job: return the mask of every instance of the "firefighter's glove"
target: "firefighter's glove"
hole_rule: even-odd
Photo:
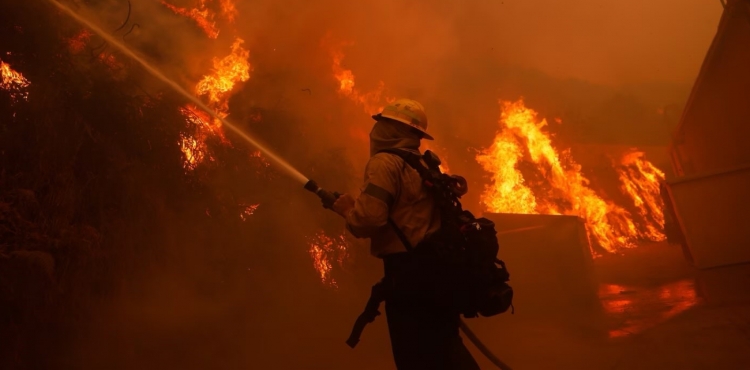
[[[349,213],[354,207],[355,202],[355,198],[350,194],[343,194],[335,201],[332,207],[333,211],[334,211],[343,217],[346,218]]]

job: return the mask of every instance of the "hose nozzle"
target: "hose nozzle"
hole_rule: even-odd
[[[328,209],[332,209],[333,203],[339,198],[340,194],[336,192],[331,192],[321,188],[314,180],[310,180],[304,185],[304,189],[312,192],[318,196],[321,200],[324,208]]]

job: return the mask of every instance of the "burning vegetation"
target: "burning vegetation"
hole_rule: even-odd
[[[318,272],[322,283],[332,287],[337,287],[337,283],[332,274],[335,265],[343,267],[348,258],[348,242],[345,234],[341,234],[333,237],[328,236],[325,232],[319,230],[310,240],[308,250],[313,261],[315,268]]]
[[[10,65],[0,60],[0,76],[2,79],[0,82],[0,89],[4,90],[8,93],[13,101],[24,100],[28,100],[28,93],[27,88],[30,83],[22,74],[12,69]]]

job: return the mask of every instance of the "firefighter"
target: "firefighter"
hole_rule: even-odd
[[[420,139],[433,139],[427,132],[427,118],[422,105],[414,100],[400,99],[385,107],[381,113],[373,116],[375,123],[370,134],[370,158],[366,166],[361,194],[357,197],[347,194],[341,195],[331,208],[346,219],[346,227],[355,237],[371,239],[371,254],[384,262],[385,309],[394,360],[398,370],[480,369],[462,342],[459,332],[459,313],[447,295],[450,282],[446,281],[437,264],[431,263],[429,254],[423,253],[428,238],[440,228],[439,213],[433,200],[424,188],[419,173],[408,165],[398,155],[380,152],[385,149],[398,149],[420,154]],[[397,233],[396,226],[415,249],[409,253]]]

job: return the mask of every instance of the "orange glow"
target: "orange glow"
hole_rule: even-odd
[[[477,156],[477,160],[487,172],[492,173],[492,181],[481,196],[482,203],[489,212],[533,214],[559,214],[580,216],[585,222],[589,237],[606,251],[614,252],[622,248],[634,246],[634,241],[639,239],[664,240],[647,227],[639,227],[627,210],[597,195],[589,186],[589,180],[582,174],[580,165],[573,160],[568,150],[560,151],[556,149],[546,129],[548,121],[537,118],[537,113],[525,106],[523,100],[513,102],[500,102],[502,109],[500,121],[501,129],[492,145]],[[532,185],[528,184],[520,168],[528,168],[541,178]],[[627,166],[635,166],[634,162],[628,158]],[[643,171],[651,171],[654,167],[643,167]],[[646,209],[644,213],[648,216],[654,212]]]
[[[660,286],[656,288],[634,287],[628,287],[610,284],[600,285],[599,296],[602,306],[607,314],[617,319],[618,327],[609,331],[609,338],[617,338],[640,333],[656,326],[668,320],[698,304],[698,299],[693,280],[684,280]]]
[[[233,0],[219,0],[222,14],[230,23],[234,22],[237,15],[237,11],[236,6]]]
[[[68,40],[68,45],[72,53],[78,53],[82,52],[90,40],[93,34],[89,30],[85,29],[77,34],[73,37]]]
[[[219,31],[214,20],[214,15],[208,8],[206,4],[206,0],[199,0],[195,8],[190,9],[177,7],[162,0],[161,3],[176,14],[192,19],[198,27],[202,29],[209,38],[215,39],[218,37]]]
[[[313,260],[314,266],[319,275],[322,282],[328,286],[336,288],[338,285],[331,275],[335,262],[341,267],[348,256],[347,248],[348,244],[344,233],[335,237],[329,237],[322,231],[320,231],[311,238],[309,246],[309,252]]]
[[[643,222],[643,229],[639,231],[640,237],[656,241],[667,240],[663,232],[664,226],[663,200],[660,195],[660,183],[665,180],[665,174],[644,158],[644,153],[635,150],[625,154],[616,168],[621,182],[621,190],[631,198]]]
[[[28,100],[28,93],[25,89],[31,84],[21,73],[16,71],[10,67],[10,65],[0,60],[0,77],[2,78],[0,81],[0,89],[8,91],[13,101],[16,101],[20,99],[24,100]]]

